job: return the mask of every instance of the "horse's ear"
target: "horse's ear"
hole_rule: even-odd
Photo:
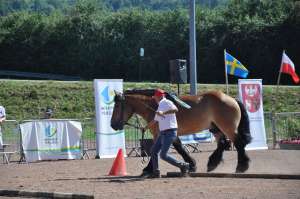
[[[121,100],[125,97],[124,96],[121,92],[114,90],[115,96],[116,97],[118,97],[116,98]]]
[[[122,95],[122,93],[115,90],[114,91],[115,95]]]

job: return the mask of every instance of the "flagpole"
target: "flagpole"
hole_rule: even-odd
[[[283,50],[282,58],[281,62],[278,76],[277,80],[277,84],[275,94],[274,103],[275,106],[276,101],[277,101],[276,98],[278,95],[279,86],[281,77],[281,69],[283,62],[283,55],[285,54],[285,50]],[[272,107],[276,107],[274,106],[272,106]]]
[[[275,111],[277,99],[279,87],[281,76],[281,69],[283,60],[283,56],[285,52],[285,50],[283,50],[282,58],[281,62],[278,76],[277,81],[277,83],[275,93],[275,97],[273,94],[273,105],[271,107],[271,116],[272,126],[273,142],[273,149],[275,149],[277,141],[276,134],[277,130],[276,129],[276,124],[275,126],[276,122]]]
[[[227,96],[229,94],[228,81],[227,71],[226,62],[226,49],[224,49],[224,56],[225,70],[225,74],[226,86],[226,90]]]
[[[278,90],[281,77],[281,70],[283,58],[281,61],[280,69],[279,70],[279,74],[277,80],[277,84],[276,93],[277,95]],[[284,54],[285,54],[285,50],[283,50],[283,51],[282,58]]]

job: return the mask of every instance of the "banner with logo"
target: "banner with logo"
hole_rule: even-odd
[[[82,132],[82,128],[81,123],[76,121],[60,120],[39,120],[37,121],[33,121],[20,124],[21,133],[22,137],[22,145],[25,156],[27,162],[32,162],[40,160],[72,159],[80,159],[81,155],[80,140]]]
[[[182,144],[194,144],[202,142],[211,142],[213,141],[213,137],[210,131],[209,130],[205,130],[198,133],[192,134],[191,135],[179,136],[180,140],[181,140]]]
[[[121,147],[126,155],[125,148],[125,139],[124,130],[118,131],[113,130],[110,125],[111,121],[112,114],[114,106],[114,100],[115,92],[113,91],[123,92],[123,79],[95,79],[94,82],[95,106],[96,108],[96,158],[111,158],[116,157],[118,151]]]
[[[262,96],[262,80],[260,79],[239,79],[238,86],[239,84],[239,97],[246,109],[249,117],[250,123],[250,130],[252,138],[252,142],[246,146],[246,149],[249,150],[264,149],[268,149],[266,138],[265,128],[264,121],[264,116]]]

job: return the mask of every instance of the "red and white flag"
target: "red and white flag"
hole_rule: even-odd
[[[294,64],[290,59],[285,53],[286,52],[283,52],[281,65],[280,72],[285,73],[291,75],[293,80],[295,83],[299,83],[299,78],[297,74],[296,73]]]

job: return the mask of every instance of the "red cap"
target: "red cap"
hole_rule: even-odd
[[[165,91],[161,89],[156,89],[154,95],[154,96],[161,97],[165,96]]]

